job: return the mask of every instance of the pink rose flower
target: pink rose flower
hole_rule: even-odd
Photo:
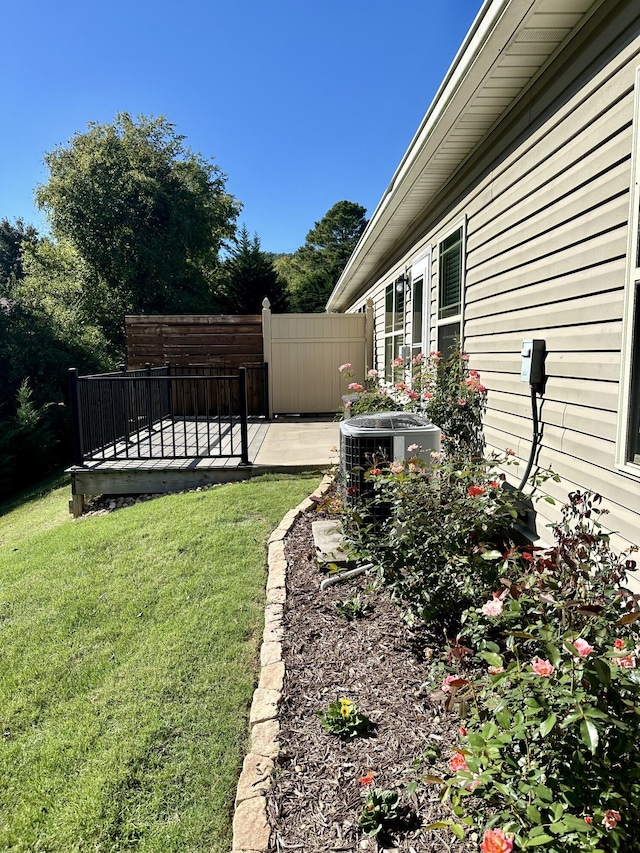
[[[342,372],[351,368],[352,364],[348,362],[343,364],[338,367],[339,372]]]
[[[503,610],[503,604],[501,600],[497,598],[494,598],[484,604],[481,609],[484,615],[491,617],[495,617],[500,615]]]
[[[544,677],[548,677],[554,672],[554,667],[548,659],[543,660],[537,657],[532,660],[531,666],[534,672],[538,675]]]
[[[468,790],[473,791],[478,787],[480,783],[479,774],[475,773],[474,772],[472,780],[467,783],[464,787]]]
[[[363,386],[359,383],[353,382],[354,383],[349,383],[348,388],[350,390],[357,391],[355,392],[360,392],[364,390]]]
[[[513,843],[512,839],[506,837],[503,830],[499,828],[494,830],[490,829],[485,831],[482,842],[480,846],[481,853],[512,853],[513,849]]]
[[[420,445],[414,443],[408,446],[407,449],[410,452],[417,450],[420,448]]]
[[[461,770],[468,771],[468,767],[463,753],[457,752],[449,759],[448,763],[451,773],[455,773]]]
[[[382,470],[378,468],[372,468],[369,473],[373,476],[381,475],[382,474]]]
[[[505,671],[504,667],[499,666],[495,666],[489,665],[488,667],[488,671],[490,675],[496,675],[505,672]]]
[[[625,646],[625,642],[624,640],[620,638],[616,638],[614,642],[614,646],[618,649],[623,649]]]
[[[378,375],[378,371],[375,369],[370,369],[367,374],[369,378],[376,378]]]
[[[613,659],[613,662],[619,666],[625,668],[635,668],[635,659],[633,655],[629,653],[629,655],[618,657]]]
[[[606,810],[602,821],[602,825],[608,830],[614,829],[617,824],[621,820],[621,816],[619,812],[610,808],[609,810]]]
[[[592,652],[594,647],[590,645],[587,641],[582,638],[577,638],[573,644],[578,652],[579,657],[583,658],[588,656]]]
[[[441,688],[443,692],[450,692],[451,688],[451,683],[459,679],[459,676],[455,675],[447,675],[443,680]]]

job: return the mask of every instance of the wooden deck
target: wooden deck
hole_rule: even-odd
[[[119,441],[102,450],[99,455],[112,457],[90,459],[82,466],[74,466],[67,470],[71,474],[72,497],[69,510],[76,516],[81,514],[85,495],[112,494],[168,493],[201,486],[251,477],[252,467],[269,429],[269,422],[261,418],[250,418],[248,423],[249,465],[242,465],[240,458],[240,424],[228,422],[221,427],[191,418],[158,422],[151,431],[144,430],[124,441]],[[234,452],[237,456],[221,455]],[[144,455],[156,458],[137,458]],[[184,458],[169,458],[180,455]]]
[[[126,463],[164,463],[174,461],[187,468],[193,459],[200,459],[214,467],[225,467],[229,464],[237,464],[242,449],[240,419],[213,420],[185,416],[157,421],[151,429],[147,428],[129,436],[128,440],[118,440],[94,451],[85,464],[114,463],[118,465]],[[253,462],[269,425],[263,418],[248,419],[249,460]]]

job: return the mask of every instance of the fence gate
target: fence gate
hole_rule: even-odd
[[[366,312],[347,314],[272,314],[266,303],[262,318],[264,349],[264,360],[269,366],[269,387],[270,415],[291,413],[304,414],[335,412],[340,409],[342,396],[347,390],[345,378],[337,369],[342,363],[351,362],[355,381],[362,382],[366,371],[371,365],[373,345],[373,326],[371,305]]]

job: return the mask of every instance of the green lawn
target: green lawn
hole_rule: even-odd
[[[247,714],[256,676],[256,664],[263,617],[266,539],[283,515],[316,488],[317,478],[265,477],[201,492],[165,497],[108,515],[74,521],[67,516],[68,487],[54,489],[49,495],[23,503],[0,516],[0,724],[1,730],[0,851],[163,851],[225,853],[231,848],[230,815],[239,767],[247,744]]]

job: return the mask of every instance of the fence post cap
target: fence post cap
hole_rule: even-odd
[[[270,302],[268,298],[266,297],[265,297],[262,302],[262,306],[264,309],[268,309],[270,306]]]

